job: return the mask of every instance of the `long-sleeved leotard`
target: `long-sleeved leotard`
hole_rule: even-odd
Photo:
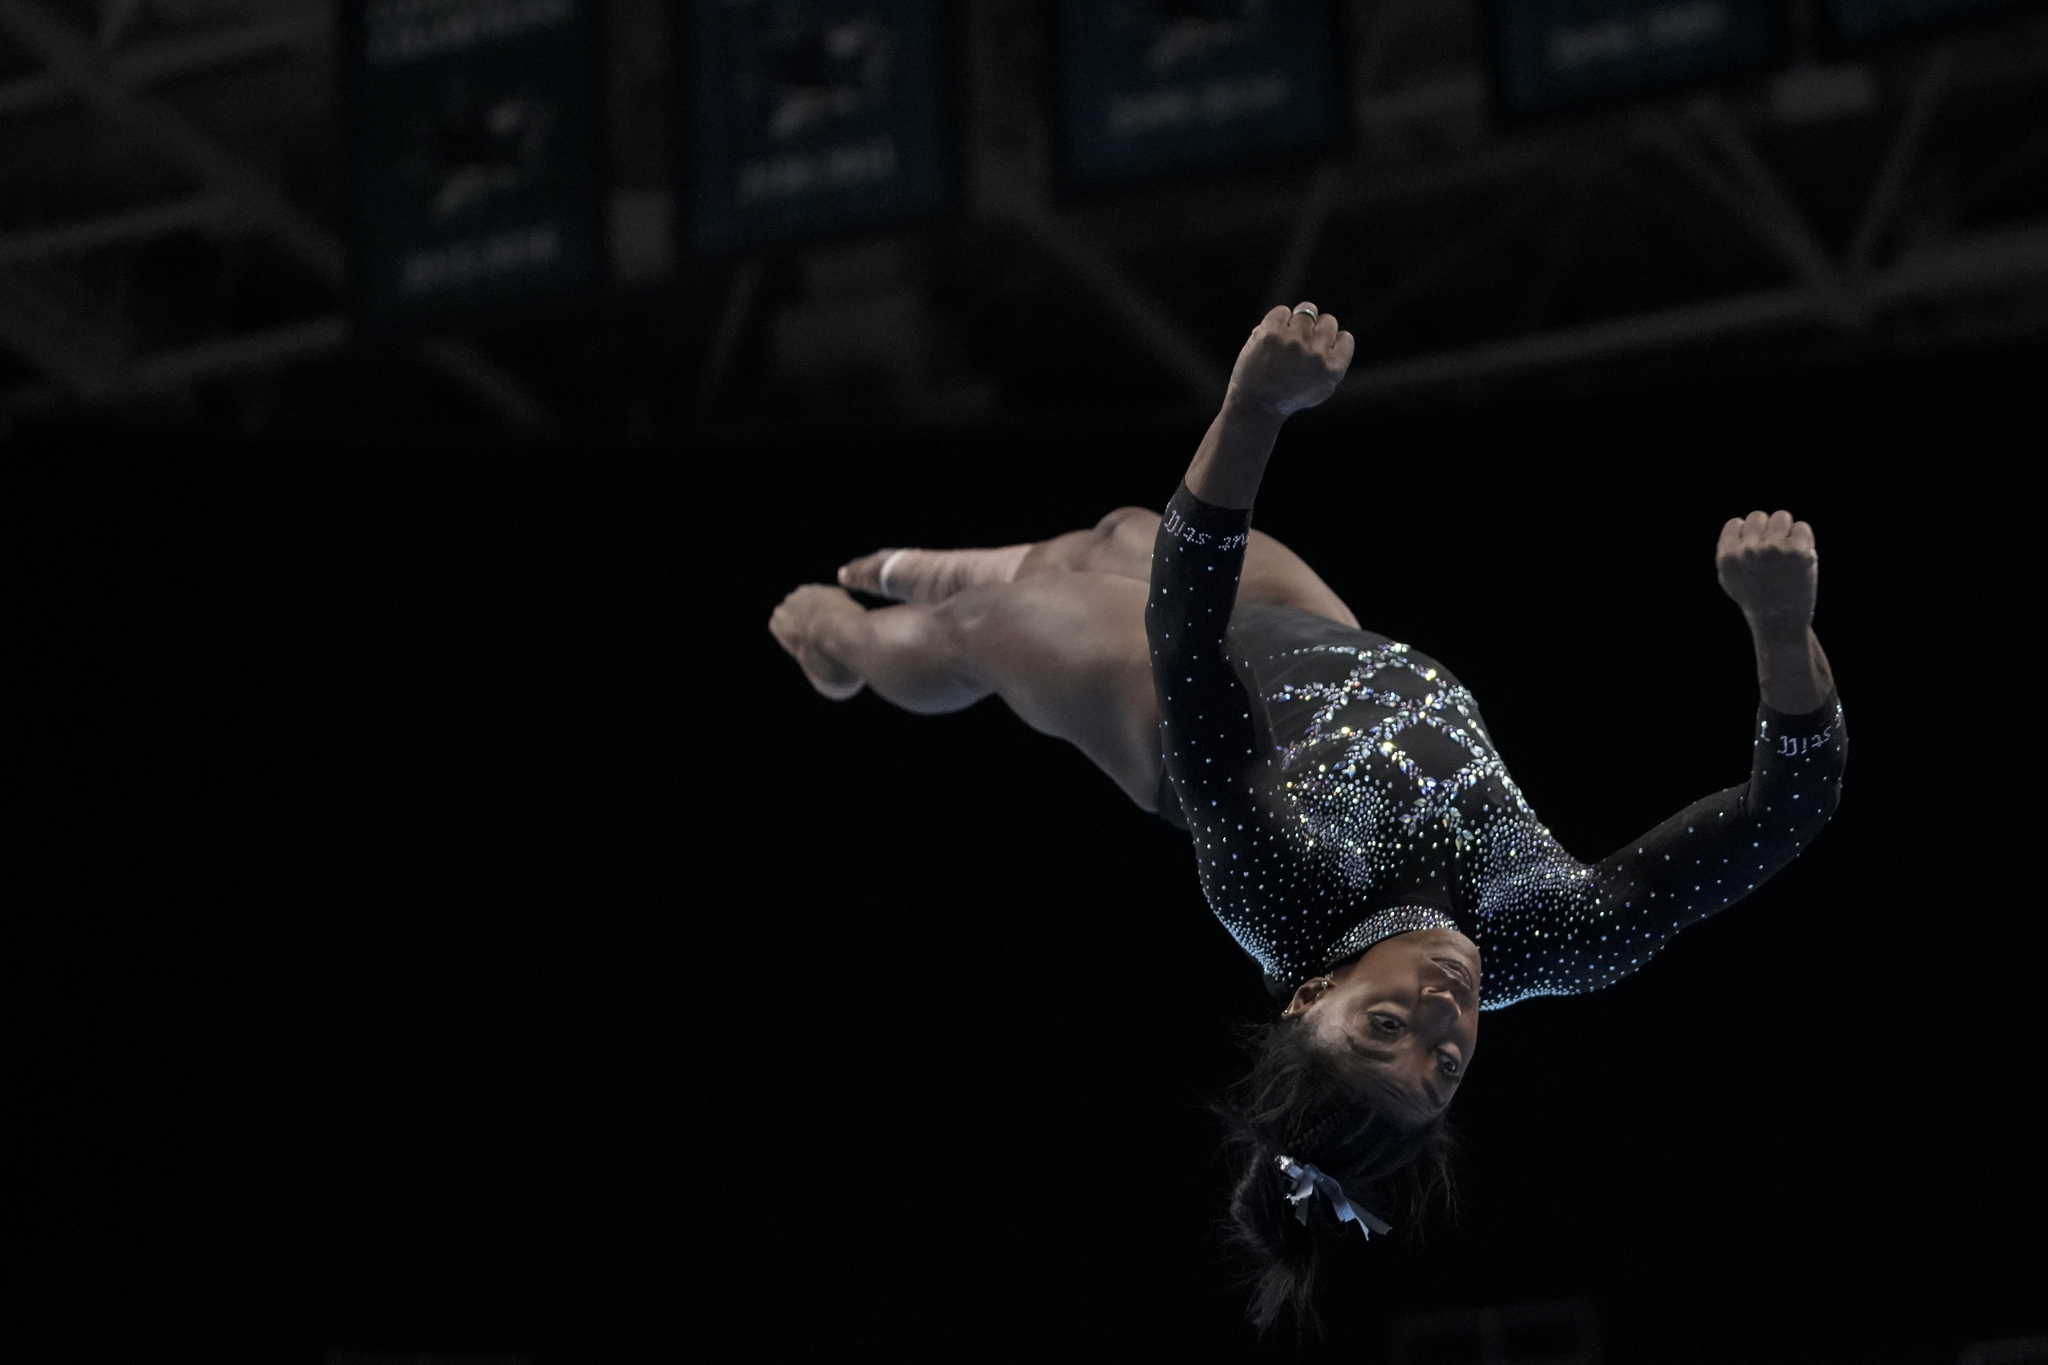
[[[1542,825],[1500,762],[1472,695],[1437,663],[1403,644],[1293,609],[1251,606],[1233,611],[1250,515],[1201,503],[1183,485],[1167,509],[1156,540],[1146,620],[1162,722],[1169,795],[1193,837],[1204,891],[1215,915],[1283,992],[1400,931],[1455,924],[1483,949],[1483,1007],[1600,988],[1637,969],[1681,928],[1734,902],[1787,864],[1831,816],[1838,800],[1847,738],[1836,698],[1804,717],[1759,710],[1748,782],[1698,802],[1595,865],[1572,859]]]

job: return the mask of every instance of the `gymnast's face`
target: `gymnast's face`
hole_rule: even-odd
[[[1362,1087],[1392,1099],[1419,1123],[1445,1110],[1470,1064],[1476,1045],[1481,960],[1476,944],[1454,929],[1429,929],[1398,935],[1376,944],[1352,964],[1298,988],[1284,1014],[1302,1017],[1316,1039]]]

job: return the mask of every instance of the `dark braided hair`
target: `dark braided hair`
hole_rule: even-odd
[[[1342,1185],[1349,1196],[1391,1222],[1418,1219],[1439,1195],[1449,1202],[1452,1134],[1443,1115],[1419,1123],[1343,1080],[1300,1016],[1285,1016],[1254,1029],[1248,1040],[1257,1057],[1251,1074],[1225,1094],[1217,1107],[1226,1129],[1226,1159],[1234,1179],[1225,1236],[1246,1263],[1252,1295],[1247,1314],[1261,1335],[1284,1315],[1302,1329],[1315,1326],[1312,1302],[1324,1240],[1360,1233],[1338,1221],[1325,1198],[1315,1197],[1296,1207],[1284,1197],[1292,1187],[1277,1165],[1282,1155],[1313,1164]],[[1298,1207],[1309,1210],[1306,1223],[1299,1220]]]

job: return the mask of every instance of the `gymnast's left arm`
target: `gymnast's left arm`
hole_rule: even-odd
[[[1679,930],[1739,900],[1787,865],[1827,823],[1840,800],[1847,736],[1831,670],[1811,625],[1817,586],[1817,559],[1811,527],[1781,511],[1728,521],[1716,551],[1720,582],[1750,623],[1762,699],[1754,729],[1750,780],[1697,802],[1577,877],[1561,878],[1541,918],[1550,922],[1520,953],[1514,988],[1500,1003],[1535,994],[1571,993],[1604,987],[1639,968]]]

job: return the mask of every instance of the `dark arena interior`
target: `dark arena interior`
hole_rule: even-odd
[[[1995,1365],[2048,1360],[2039,1103],[2047,1048],[2025,715],[2048,355],[2048,10],[1966,0],[0,0],[0,427],[20,618],[20,799],[18,1197],[36,1208],[10,1353],[23,1360],[389,1365],[852,1359],[1338,1360],[1408,1365]],[[1612,988],[1487,1014],[1484,1056],[1457,1107],[1456,1210],[1328,1248],[1318,1327],[1256,1334],[1219,1226],[1227,1194],[1211,1101],[1245,1070],[1241,1028],[1273,1011],[1258,972],[1205,906],[1187,839],[993,699],[942,717],[819,697],[765,629],[782,595],[879,546],[1010,546],[1171,497],[1261,313],[1306,298],[1357,338],[1344,385],[1280,435],[1255,522],[1304,554],[1371,628],[1447,661],[1479,697],[1513,776],[1565,849],[1594,858],[1744,773],[1757,686],[1741,616],[1716,586],[1712,544],[1728,517],[1787,507],[1813,524],[1826,568],[1816,615],[1856,734],[1839,813],[1792,866]]]

